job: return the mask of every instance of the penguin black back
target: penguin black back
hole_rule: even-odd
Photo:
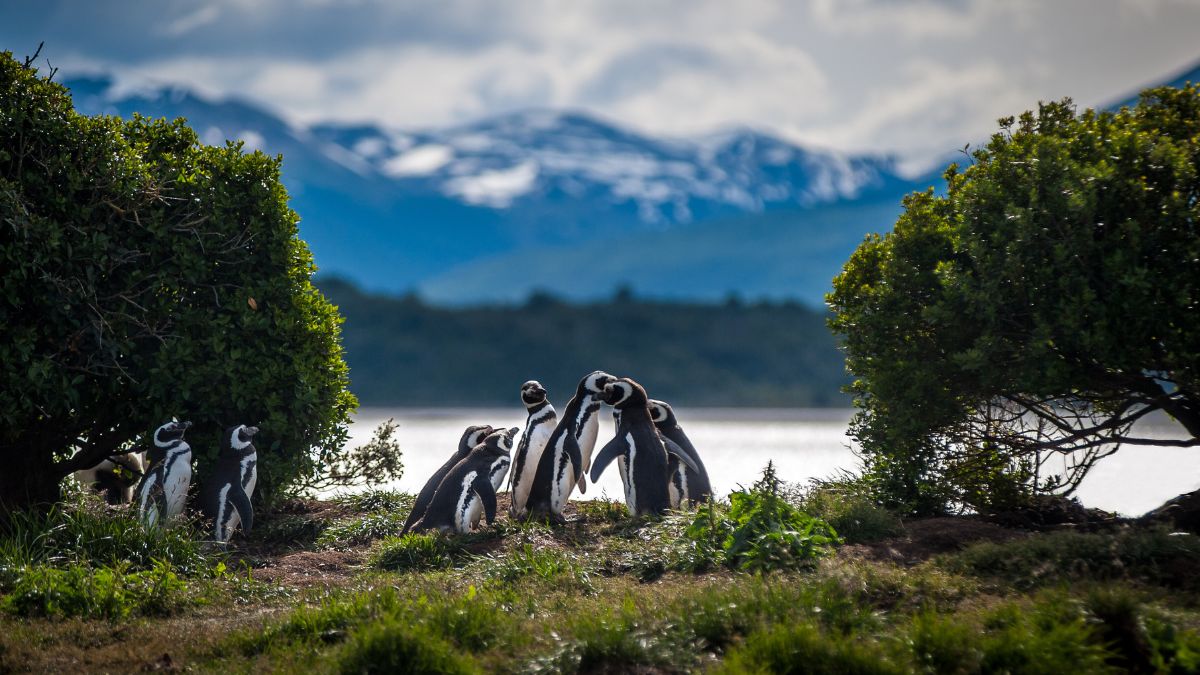
[[[257,452],[251,438],[260,430],[254,426],[238,425],[226,429],[221,438],[221,449],[212,473],[204,483],[201,495],[201,505],[206,516],[213,521],[214,539],[221,542],[227,542],[238,525],[246,535],[252,530],[254,517],[251,499],[257,483]]]
[[[416,498],[412,509],[402,529],[402,534],[411,530],[414,524],[423,517],[439,485],[445,477],[456,464],[466,458],[472,451],[476,447],[495,431],[490,425],[477,425],[467,427],[460,438],[459,444],[456,450],[446,462],[437,469],[427,481]]]

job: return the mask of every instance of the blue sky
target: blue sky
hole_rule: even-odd
[[[115,74],[126,88],[166,82],[187,85],[210,97],[237,96],[264,104],[299,126],[320,120],[368,121],[401,128],[441,126],[532,106],[581,109],[650,133],[694,136],[741,124],[771,130],[795,141],[837,150],[892,152],[913,166],[931,162],[995,129],[995,119],[1032,107],[1039,100],[1071,96],[1084,105],[1105,103],[1200,60],[1200,2],[1193,0],[833,0],[761,1],[540,0],[399,2],[308,0],[135,1],[0,0],[0,48],[28,55],[45,39],[44,55],[65,73],[104,72]]]

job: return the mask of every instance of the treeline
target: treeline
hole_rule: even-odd
[[[564,404],[581,376],[597,368],[636,378],[654,397],[693,406],[838,406],[850,404],[839,388],[847,382],[842,357],[825,325],[824,315],[796,302],[744,302],[734,299],[722,304],[690,304],[640,299],[621,291],[608,301],[584,304],[567,303],[547,294],[533,294],[525,304],[453,308],[429,306],[414,295],[399,297],[368,294],[342,279],[325,278],[316,283],[344,315],[343,338],[351,373],[351,387],[365,406],[518,405],[518,389],[525,380],[536,379],[548,387],[553,403]]]

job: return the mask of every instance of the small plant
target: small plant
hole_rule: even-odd
[[[459,541],[437,533],[410,533],[402,536],[384,538],[370,558],[370,565],[377,568],[397,572],[430,570],[450,567],[467,556]]]
[[[399,480],[403,476],[402,450],[394,437],[399,425],[391,417],[374,430],[371,440],[364,444],[338,454],[330,454],[322,459],[320,473],[297,484],[295,489],[300,492],[361,485],[369,482],[379,483]]]
[[[390,490],[371,489],[360,492],[340,495],[334,498],[335,503],[359,513],[377,513],[381,512],[406,513],[411,510],[415,499],[414,495]]]
[[[903,534],[903,526],[898,516],[879,505],[873,497],[871,486],[862,478],[847,473],[827,480],[813,479],[806,488],[798,491],[789,501],[802,510],[823,519],[835,528],[840,537],[847,543],[861,543],[875,541]]]
[[[699,544],[722,550],[725,562],[730,567],[752,571],[787,569],[811,565],[815,560],[827,554],[832,546],[839,543],[837,532],[826,522],[800,511],[783,497],[773,464],[769,462],[760,478],[749,491],[732,492],[727,510],[713,503],[701,509],[685,535]]]
[[[390,512],[373,513],[350,520],[336,522],[325,529],[315,542],[318,546],[326,548],[345,548],[363,545],[377,539],[401,534],[406,516],[402,511]]]
[[[852,636],[833,635],[821,631],[811,624],[798,623],[787,625],[776,625],[749,635],[744,644],[730,651],[717,673],[763,673],[790,674],[813,673],[898,674],[906,671],[891,662],[881,650],[871,642]]]
[[[10,593],[0,601],[0,608],[9,613],[21,616],[65,617],[70,616],[121,619],[134,615],[167,615],[186,605],[185,586],[168,563],[158,562],[150,570],[131,572],[125,563],[114,567],[94,568],[80,564],[72,564],[63,569],[40,565],[24,569],[18,576]]]
[[[592,590],[589,573],[574,556],[566,552],[547,548],[537,548],[532,544],[524,543],[503,557],[485,559],[484,573],[489,583],[510,584],[527,577],[536,577],[546,581],[553,581],[564,578],[588,591]]]
[[[343,649],[339,663],[339,672],[352,674],[367,673],[406,674],[421,675],[432,673],[451,675],[476,673],[481,671],[469,658],[461,655],[450,643],[419,626],[413,626],[397,620],[386,620],[371,624],[355,634]]]

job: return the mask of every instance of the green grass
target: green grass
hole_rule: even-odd
[[[832,479],[812,481],[807,488],[800,490],[790,499],[798,508],[829,523],[845,543],[866,543],[897,536],[903,533],[903,526],[899,517],[876,503],[870,493],[868,486],[860,479],[851,475],[843,475]]]
[[[366,490],[366,491],[336,496],[333,501],[340,505],[358,513],[379,513],[384,512],[401,515],[402,521],[411,510],[415,499],[415,495],[388,490]]]
[[[186,586],[168,563],[158,563],[151,570],[129,571],[127,565],[96,568],[81,564],[71,564],[62,569],[43,565],[23,569],[17,576],[9,592],[0,599],[0,610],[19,616],[72,617],[123,619],[134,615],[147,616],[165,616],[179,611],[194,601],[186,592]]]
[[[325,528],[315,542],[318,547],[344,550],[362,546],[383,538],[400,534],[408,512],[380,512],[373,513],[347,520],[340,520]]]
[[[397,537],[388,537],[380,541],[368,560],[371,567],[394,572],[422,571],[448,568],[467,559],[468,555],[463,546],[460,538],[453,538],[437,533],[410,533]]]
[[[943,564],[947,569],[997,579],[1016,588],[1024,589],[1077,580],[1138,579],[1173,587],[1200,588],[1200,537],[1191,534],[1173,533],[1165,529],[1129,528],[1116,533],[1083,533],[1064,531],[1036,535],[1005,543],[981,543],[946,558]]]

